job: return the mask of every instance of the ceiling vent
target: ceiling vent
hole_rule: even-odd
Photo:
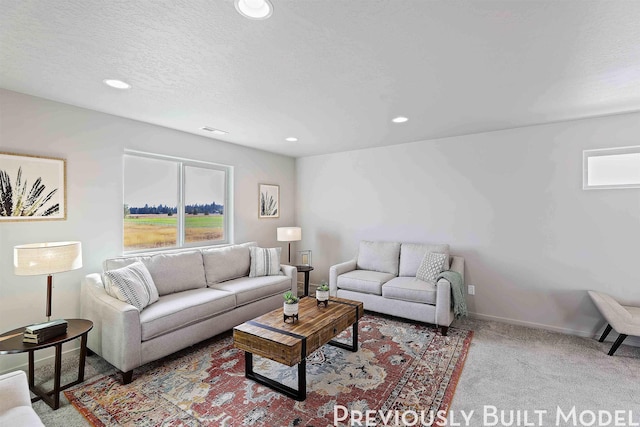
[[[224,135],[228,134],[228,132],[210,127],[206,126],[204,127],[202,127],[201,130],[213,133],[219,135]]]

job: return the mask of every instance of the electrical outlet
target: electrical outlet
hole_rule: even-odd
[[[475,295],[475,285],[468,285],[468,294],[471,295]]]

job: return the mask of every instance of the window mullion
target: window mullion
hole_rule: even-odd
[[[185,243],[185,188],[184,169],[184,165],[181,161],[178,164],[178,199],[178,247],[183,247]]]

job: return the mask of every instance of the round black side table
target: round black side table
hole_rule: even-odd
[[[304,273],[304,296],[308,296],[309,294],[309,273],[314,270],[314,267],[313,267],[309,265],[299,265],[301,266],[296,266],[298,272],[300,273]]]

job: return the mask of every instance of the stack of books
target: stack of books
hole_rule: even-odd
[[[59,319],[39,324],[27,326],[23,336],[23,342],[27,343],[40,344],[53,338],[60,335],[66,334],[67,330],[67,321],[63,319]]]

